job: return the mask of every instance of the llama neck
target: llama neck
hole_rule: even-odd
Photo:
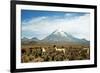
[[[41,49],[46,50],[44,48]]]
[[[57,47],[54,48],[57,50]]]

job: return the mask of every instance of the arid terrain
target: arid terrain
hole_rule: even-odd
[[[53,44],[49,45],[51,44],[48,45],[46,42],[45,44],[22,44],[21,53],[21,62],[23,63],[34,62],[32,63],[36,62],[40,62],[53,61],[66,61],[79,60],[83,60],[90,59],[90,47],[86,45],[87,46],[79,45],[66,45],[68,44],[64,45],[59,45]]]

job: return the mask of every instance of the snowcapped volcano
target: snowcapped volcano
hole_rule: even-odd
[[[73,41],[73,37],[65,32],[61,30],[55,30],[55,31],[50,34],[50,35],[43,39],[43,41],[56,42],[65,42],[68,41],[66,42]]]
[[[51,42],[55,43],[53,42],[64,43],[62,42],[67,43],[88,43],[87,39],[86,41],[84,41],[81,39],[79,39],[61,30],[56,30],[53,32],[41,41],[47,42]]]

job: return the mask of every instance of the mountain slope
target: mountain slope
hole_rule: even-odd
[[[55,43],[53,42],[62,43],[77,43],[81,44],[79,43],[84,44],[88,44],[89,42],[87,40],[83,39],[79,39],[63,31],[56,30],[48,36],[41,41],[45,42],[49,42],[53,43],[51,42]]]

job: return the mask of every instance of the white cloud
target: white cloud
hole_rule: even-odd
[[[45,37],[51,33],[55,30],[57,29],[61,29],[66,32],[71,34],[76,37],[80,38],[84,38],[88,40],[90,39],[90,27],[89,29],[90,25],[90,18],[89,14],[85,14],[84,16],[80,16],[72,19],[70,21],[67,17],[65,18],[57,18],[57,17],[53,19],[52,20],[52,16],[51,18],[47,17],[39,17],[35,19],[34,18],[27,22],[22,23],[24,24],[22,27],[22,31],[32,31],[32,32],[40,34],[40,36],[36,36],[41,39]]]
[[[74,12],[73,14],[71,13],[66,13],[65,16],[69,17],[74,15]]]

